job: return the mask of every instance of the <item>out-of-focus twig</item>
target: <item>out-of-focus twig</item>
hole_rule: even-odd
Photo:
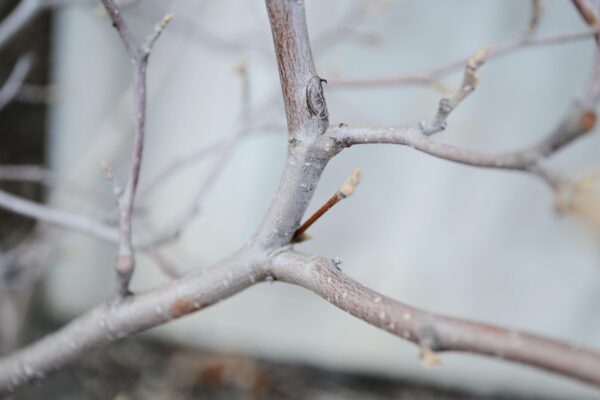
[[[528,35],[534,35],[536,32],[539,26],[543,10],[540,0],[530,0],[530,4],[531,12],[529,22],[525,34]]]
[[[26,78],[32,69],[34,58],[33,54],[28,53],[21,56],[17,61],[10,74],[0,89],[0,111],[6,107],[17,95]]]
[[[99,190],[67,180],[50,170],[38,165],[0,165],[0,181],[34,182],[52,188],[62,186],[61,193],[70,194],[77,196],[81,196],[91,199],[99,194]]]
[[[447,64],[418,73],[403,75],[377,76],[373,77],[337,78],[328,80],[328,87],[333,89],[344,88],[360,88],[391,87],[397,85],[420,84],[432,84],[437,83],[440,77],[447,74],[458,70],[466,65],[471,56],[467,56]],[[489,46],[489,53],[486,60],[492,60],[519,50],[534,46],[540,46],[556,44],[585,39],[596,35],[600,32],[600,28],[594,27],[577,31],[555,34],[551,34],[537,37],[533,36],[522,35],[499,44]]]
[[[240,118],[236,121],[233,133],[229,137],[220,147],[220,151],[205,181],[198,188],[188,205],[173,221],[160,232],[157,237],[141,245],[141,248],[148,249],[169,243],[178,238],[184,229],[193,219],[199,211],[206,196],[223,171],[225,166],[242,137],[250,131],[269,115],[268,110],[273,107],[275,96],[270,94],[264,101],[255,106],[255,108],[247,112],[246,119],[244,116],[246,112],[242,111]],[[164,170],[170,174],[174,169],[173,165]],[[197,157],[205,155],[202,153],[189,158],[190,162]],[[152,185],[155,187],[161,182],[155,180]],[[161,172],[162,180],[168,175]]]
[[[117,233],[115,229],[96,222],[81,216],[64,211],[58,210],[23,199],[4,191],[0,191],[0,207],[18,214],[24,215],[49,224],[58,226],[83,233],[111,243],[116,243]]]
[[[588,25],[592,27],[597,26],[599,21],[598,14],[598,10],[590,0],[572,0],[573,5],[574,5],[581,16]],[[600,34],[596,34],[595,37],[597,42],[600,43]]]

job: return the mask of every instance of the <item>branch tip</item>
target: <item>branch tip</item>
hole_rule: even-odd
[[[428,347],[422,346],[420,350],[420,358],[422,365],[428,368],[433,368],[441,366],[442,362],[438,355],[434,351]]]
[[[536,32],[538,27],[544,10],[541,4],[541,0],[531,0],[531,13],[528,26],[525,35],[532,36]]]
[[[348,197],[353,194],[361,179],[362,173],[360,169],[356,169],[346,180],[342,185],[339,190],[339,194],[344,197]]]
[[[437,113],[432,121],[421,121],[420,127],[423,134],[429,136],[444,130],[447,125],[447,119],[451,112],[467,97],[477,88],[478,80],[475,75],[478,69],[481,67],[492,52],[492,47],[488,45],[479,50],[467,60],[464,72],[463,81],[459,89],[450,97],[444,97],[439,101]]]
[[[174,12],[169,12],[158,22],[155,24],[153,32],[147,37],[145,42],[142,48],[144,58],[147,58],[150,54],[156,42],[161,35],[164,30],[169,24],[175,16]]]

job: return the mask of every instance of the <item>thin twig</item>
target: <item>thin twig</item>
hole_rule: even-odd
[[[525,34],[530,36],[535,34],[539,26],[543,10],[540,0],[530,0],[530,4],[531,12],[529,22]]]
[[[225,146],[227,140],[223,140],[217,143],[203,147],[186,155],[179,157],[162,170],[139,190],[139,198],[143,199],[147,198],[163,185],[171,176],[185,168],[204,160],[209,156],[213,154]]]
[[[132,217],[134,201],[141,168],[144,141],[146,118],[146,93],[147,89],[146,76],[148,59],[154,44],[164,29],[173,18],[173,13],[165,15],[142,46],[138,47],[116,3],[112,0],[101,0],[108,14],[124,45],[133,67],[133,76],[135,116],[133,148],[130,168],[123,192],[117,198],[119,222],[119,242],[116,268],[118,276],[118,293],[122,298],[130,294],[129,284],[135,268],[135,260],[132,236]]]
[[[437,113],[432,121],[422,121],[421,126],[423,134],[429,136],[445,129],[447,124],[446,121],[450,113],[468,96],[475,90],[478,80],[475,75],[478,69],[485,61],[489,54],[489,47],[485,47],[469,58],[465,68],[463,81],[456,93],[449,98],[445,97],[440,100]]]
[[[340,78],[330,79],[327,86],[333,89],[344,88],[356,88],[391,87],[395,85],[418,84],[428,84],[437,83],[440,77],[460,69],[467,63],[471,55],[423,72],[413,74],[370,77]],[[495,59],[519,50],[529,47],[550,45],[585,39],[600,33],[600,28],[594,27],[581,30],[563,33],[534,37],[525,36],[521,35],[517,37],[493,46],[489,46],[489,54],[487,58],[489,60]]]
[[[383,143],[404,145],[436,157],[463,164],[479,167],[525,171],[541,177],[555,190],[558,178],[546,170],[540,165],[543,160],[593,129],[597,120],[594,112],[573,108],[550,134],[539,142],[522,150],[502,153],[487,153],[438,142],[424,134],[420,125],[412,125],[404,127],[354,127],[344,126],[330,128],[327,135],[323,140],[325,145],[327,141],[332,140],[339,146],[346,147],[358,144]]]
[[[65,179],[56,173],[48,169],[38,165],[19,165],[5,164],[0,166],[0,181],[35,182],[50,188],[62,187],[61,194],[62,192],[76,196],[82,196],[86,198],[93,199],[101,193],[94,188]]]
[[[108,242],[113,243],[117,243],[117,231],[113,228],[104,225],[75,214],[55,209],[20,198],[4,191],[0,191],[0,207],[21,215],[36,219],[42,222],[76,231],[96,238]]]
[[[182,274],[168,261],[165,258],[160,252],[156,251],[149,254],[152,259],[158,266],[165,276],[171,279],[176,279],[181,278]]]
[[[44,0],[21,0],[13,10],[0,23],[0,50],[23,28],[37,15],[44,9]]]
[[[590,0],[572,0],[573,5],[574,5],[581,16],[588,25],[593,27],[597,25],[599,21],[598,15],[598,11]],[[596,34],[595,37],[597,42],[600,43],[600,35]]]
[[[4,109],[17,95],[25,80],[29,74],[32,68],[34,60],[33,54],[29,53],[23,55],[18,59],[9,76],[0,89],[0,111]]]
[[[316,54],[320,54],[341,44],[350,40],[359,39],[367,43],[371,43],[375,42],[375,36],[371,34],[358,31],[356,27],[366,18],[373,7],[375,2],[369,1],[356,0],[349,8],[345,15],[340,18],[336,23],[324,32],[314,39],[312,47]],[[385,7],[385,4],[380,5]]]
[[[220,150],[219,154],[202,185],[200,185],[188,205],[154,238],[142,244],[141,248],[150,249],[167,244],[177,239],[198,214],[207,195],[225,169],[226,165],[240,141],[243,137],[257,127],[260,122],[271,115],[266,111],[273,107],[275,96],[270,94],[264,101],[260,103],[251,111],[242,110],[240,117],[236,120],[233,132],[224,142],[216,145]],[[203,149],[175,162],[164,170],[152,183],[152,187],[156,188],[168,176],[188,163],[196,162],[205,156],[207,150],[213,149]]]
[[[300,242],[307,239],[306,231],[320,218],[330,209],[341,200],[351,196],[360,182],[361,176],[361,171],[357,168],[346,180],[335,194],[300,226],[293,235],[292,242]]]
[[[591,83],[588,87],[584,101],[589,108],[594,108],[600,99],[600,34],[596,34],[595,36],[597,47],[595,68],[594,69]],[[589,26],[594,27],[598,26],[600,11],[593,4],[590,0],[572,0],[573,3],[580,15]]]

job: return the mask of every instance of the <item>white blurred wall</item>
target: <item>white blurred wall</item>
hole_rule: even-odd
[[[483,170],[456,165],[402,147],[373,145],[349,149],[329,163],[309,211],[323,203],[354,168],[361,167],[364,179],[356,194],[330,212],[311,229],[314,239],[299,246],[300,250],[343,259],[343,270],[361,282],[396,299],[437,312],[524,329],[600,349],[600,255],[598,241],[571,218],[560,218],[553,212],[551,192],[539,181],[523,174]],[[153,331],[160,336],[213,349],[244,352],[272,358],[301,360],[328,366],[433,381],[485,391],[522,392],[557,398],[595,398],[599,393],[582,384],[528,368],[469,355],[443,354],[443,367],[431,370],[420,367],[417,348],[344,314],[307,291],[281,284],[257,286],[216,306]],[[177,17],[159,41],[151,58],[149,77],[148,136],[142,175],[146,182],[176,158],[229,136],[241,105],[240,79],[233,69],[242,59],[248,64],[252,104],[260,101],[279,85],[264,4],[257,0],[179,0],[172,2]],[[99,204],[73,201],[62,206],[100,218],[111,214],[110,186],[103,180],[100,162],[106,160],[124,177],[130,136],[129,65],[117,36],[97,11],[77,6],[57,13],[54,49],[54,80],[64,94],[51,113],[50,159],[53,168],[106,192]],[[520,33],[528,23],[528,1],[431,0],[394,1],[361,23],[360,30],[376,33],[383,41],[377,46],[362,46],[350,41],[315,55],[321,77],[378,75],[415,72],[453,60]],[[511,150],[532,143],[551,129],[590,76],[593,47],[590,41],[525,50],[491,62],[480,69],[478,90],[450,116],[448,130],[439,135],[439,140],[485,150]],[[286,137],[284,131],[255,133],[243,140],[180,242],[167,248],[164,255],[176,266],[188,268],[211,264],[242,245],[262,218],[276,187],[285,157]],[[67,235],[47,276],[48,305],[61,317],[70,318],[105,299],[112,290],[114,249],[78,235]],[[440,93],[431,87],[407,87],[370,90],[326,90],[331,123],[366,124],[405,124],[433,116]],[[201,184],[216,161],[214,157],[180,173],[149,200],[142,231],[160,230],[186,205],[195,188]],[[551,164],[573,176],[600,167],[597,155],[600,139],[595,133],[562,152]],[[309,28],[313,40],[332,26],[352,4],[348,0],[307,1]],[[545,1],[540,32],[562,32],[584,27],[568,1]],[[146,257],[140,255],[133,290],[155,287],[167,279]],[[128,13],[141,38],[162,14],[156,10],[137,18]],[[235,51],[220,47],[192,27],[244,45]],[[280,101],[271,109],[273,125],[284,127],[284,115]],[[452,86],[461,82],[460,72],[443,80]]]

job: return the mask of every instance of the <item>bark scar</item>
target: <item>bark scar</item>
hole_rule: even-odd
[[[324,96],[322,83],[327,81],[315,75],[310,78],[307,84],[306,92],[307,106],[310,116],[319,118],[322,121],[326,121],[326,126],[328,123],[328,113]]]

